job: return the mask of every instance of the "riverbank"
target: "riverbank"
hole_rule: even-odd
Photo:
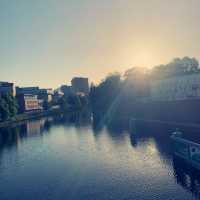
[[[178,127],[179,131],[186,133],[186,135],[190,135],[191,132],[196,133],[199,135],[200,129],[200,123],[188,123],[190,122],[185,123],[168,121],[156,120],[137,119],[133,118],[129,120],[129,129],[132,133],[133,132],[137,131],[142,132],[144,128],[145,129],[150,131],[153,132],[164,132],[169,134],[170,136]],[[200,140],[199,141],[200,143]]]
[[[43,111],[37,111],[29,113],[18,114],[18,115],[8,120],[1,122],[0,123],[0,128],[6,127],[12,125],[16,124],[17,123],[32,119],[36,119],[41,117],[45,117],[49,116],[58,115],[62,114],[62,111],[59,109],[55,110],[51,110]]]

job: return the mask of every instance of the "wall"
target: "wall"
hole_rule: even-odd
[[[151,99],[157,101],[168,101],[179,100],[196,99],[200,99],[200,74],[191,74],[193,75],[176,76],[176,77],[160,80],[156,80],[152,81],[151,86],[150,92],[151,96]]]

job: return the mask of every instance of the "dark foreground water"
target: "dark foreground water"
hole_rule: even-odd
[[[147,134],[134,133],[130,134],[126,131],[109,131],[105,129],[97,131],[94,131],[90,125],[85,126],[62,123],[57,123],[40,119],[42,120],[32,121],[14,128],[5,129],[1,130],[0,137],[0,200],[46,200],[50,199],[55,200],[126,200],[185,200],[198,199],[200,192],[200,180],[198,172],[192,170],[179,161],[173,160],[169,136],[161,132],[153,132],[147,130]]]

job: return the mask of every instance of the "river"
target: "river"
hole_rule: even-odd
[[[152,132],[147,130],[146,134],[134,133],[124,130],[109,130],[105,128],[98,130],[94,129],[90,123],[77,123],[62,121],[58,119],[47,118],[38,120],[29,121],[14,127],[5,128],[0,130],[0,199],[5,200],[116,200],[185,200],[200,199],[200,177],[198,173],[186,167],[180,162],[173,159],[170,140],[168,135],[161,132]]]

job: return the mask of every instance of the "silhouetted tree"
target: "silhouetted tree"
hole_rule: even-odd
[[[65,112],[72,111],[81,111],[83,109],[88,106],[89,102],[88,97],[86,96],[84,96],[72,94],[68,96],[64,96],[59,99],[58,103],[60,106],[61,110]]]
[[[67,98],[64,96],[63,96],[58,100],[58,104],[63,112],[65,112],[69,111],[69,107],[70,107],[68,103]]]
[[[122,77],[117,73],[108,75],[99,85],[91,85],[90,97],[90,101],[92,109],[94,121],[108,124],[111,122],[115,122],[111,124],[122,123],[123,117],[127,122],[129,117],[135,117],[142,118],[146,114],[141,112],[141,107],[145,105],[140,102],[146,103],[150,94],[151,82],[155,81],[155,79],[162,79],[175,76],[179,76],[191,74],[198,73],[200,72],[199,65],[198,61],[194,58],[185,57],[183,58],[176,58],[167,64],[163,65],[156,66],[151,70],[147,70],[147,68],[137,67],[133,67],[127,70]]]
[[[98,86],[93,86],[91,87],[90,96],[90,100],[92,108],[94,120],[98,121],[101,120],[105,121],[106,122],[113,117],[110,116],[113,116],[116,108],[118,104],[121,92],[122,85],[121,76],[119,73],[109,74]]]
[[[44,110],[48,110],[50,108],[50,104],[46,99],[43,103],[43,106]]]
[[[156,66],[152,69],[152,73],[151,74],[153,78],[160,78],[160,79],[174,76],[181,75],[185,75],[189,74],[198,73],[200,72],[199,64],[198,60],[194,58],[184,57],[182,58],[176,58],[172,60],[172,61],[165,65],[161,64],[163,65]]]
[[[125,70],[124,76],[123,87],[124,95],[127,96],[133,100],[139,97],[140,98],[149,95],[149,71],[146,69],[148,68],[140,67],[135,67],[131,68],[126,71]]]

